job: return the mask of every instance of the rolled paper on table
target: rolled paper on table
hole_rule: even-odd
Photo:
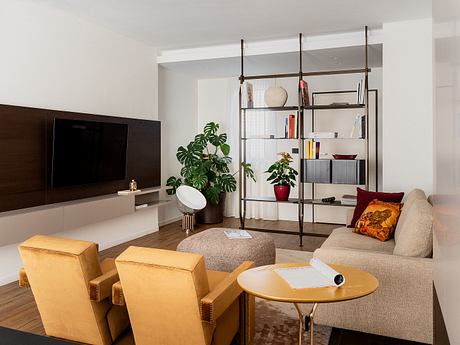
[[[310,261],[310,265],[317,270],[323,275],[329,279],[338,287],[342,286],[345,282],[345,278],[343,275],[336,271],[328,265],[323,262],[319,259],[313,257]]]

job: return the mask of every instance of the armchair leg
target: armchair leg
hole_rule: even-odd
[[[240,345],[253,345],[255,333],[255,297],[244,292],[240,296],[239,300],[240,302]]]

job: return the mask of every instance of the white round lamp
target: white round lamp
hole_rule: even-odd
[[[195,213],[203,209],[206,205],[206,200],[204,196],[201,192],[194,188],[186,185],[182,185],[177,188],[176,193],[176,203],[178,208],[183,214],[182,224],[182,228],[186,233],[188,236],[191,230],[192,232],[194,228],[195,218]]]

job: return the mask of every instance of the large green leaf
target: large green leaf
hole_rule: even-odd
[[[179,162],[184,165],[192,165],[193,163],[201,158],[202,150],[201,150],[192,142],[187,145],[187,148],[180,146],[177,151],[176,156]]]
[[[236,190],[236,181],[232,174],[223,174],[222,175],[217,177],[216,180],[217,183],[222,190],[226,192],[232,192]]]
[[[241,166],[247,178],[252,179],[255,183],[256,181],[255,174],[253,168],[252,170],[252,165],[249,163],[243,162],[242,161]]]
[[[192,186],[197,189],[200,190],[201,190],[205,187],[208,182],[208,179],[206,175],[202,174],[203,175],[195,175],[191,178]]]
[[[212,122],[210,122],[206,124],[204,128],[204,135],[209,138],[210,136],[215,135],[219,128],[219,124]]]
[[[200,147],[202,151],[207,145],[208,143],[208,137],[203,134],[199,134],[195,136],[194,141],[197,147]]]
[[[209,142],[213,145],[217,147],[223,145],[227,140],[227,134],[223,133],[218,135],[213,134],[209,136]]]
[[[171,189],[167,189],[166,191],[168,195],[172,195],[176,193],[177,188],[181,185],[182,185],[182,180],[173,176],[169,177],[166,183],[167,186],[172,187]]]
[[[206,189],[204,195],[214,204],[219,204],[220,198],[220,194],[222,191],[217,184]]]
[[[221,143],[220,148],[222,152],[225,156],[228,156],[230,152],[230,146],[227,144],[222,144]]]

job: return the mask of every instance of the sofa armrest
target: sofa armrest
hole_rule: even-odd
[[[227,309],[240,295],[242,291],[237,282],[238,275],[244,271],[255,266],[254,262],[249,261],[245,261],[232,272],[224,279],[211,291],[207,295],[201,299],[201,317],[203,321],[210,322],[215,322]]]
[[[119,281],[119,277],[116,268],[115,268],[90,281],[89,284],[90,299],[93,301],[100,302],[105,299],[112,296],[112,285],[118,281]]]
[[[419,284],[431,286],[432,278],[432,258],[424,258],[400,256],[387,253],[353,249],[333,247],[327,248],[319,248],[314,253],[314,257],[321,259],[326,263],[348,265],[367,271],[377,277],[381,282],[394,281],[409,281],[412,286],[418,286]]]
[[[122,286],[120,281],[116,281],[112,286],[112,302],[114,305],[123,306],[125,305],[125,301],[123,291]]]
[[[21,268],[19,271],[19,287],[26,288],[30,288],[30,286],[26,272],[24,268]]]
[[[375,292],[358,300],[321,305],[316,314],[318,323],[334,327],[356,330],[363,332],[426,343],[432,343],[433,301],[432,287],[433,277],[432,269],[434,261],[430,258],[422,258],[399,256],[391,253],[375,252],[368,250],[357,250],[334,247],[320,248],[314,252],[314,257],[319,258],[326,263],[348,265],[366,271],[374,275],[379,280],[379,287]]]

